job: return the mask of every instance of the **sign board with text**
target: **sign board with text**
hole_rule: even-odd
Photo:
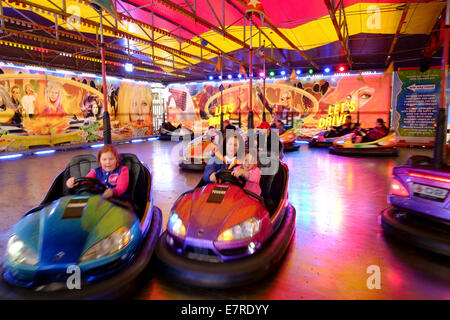
[[[420,72],[420,70],[401,70],[395,73],[393,84],[393,128],[395,129],[400,141],[403,140],[409,143],[430,143],[434,141],[435,133],[435,121],[439,107],[440,99],[440,89],[441,73],[440,69],[431,69],[425,72]]]

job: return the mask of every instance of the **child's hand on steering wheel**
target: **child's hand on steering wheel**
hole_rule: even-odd
[[[75,177],[73,177],[69,178],[66,182],[66,186],[70,189],[72,189],[75,185],[74,180],[75,182]]]
[[[104,197],[102,198],[108,199],[112,198],[114,195],[114,193],[112,189],[110,188],[109,188],[105,190],[102,196]]]
[[[237,168],[233,170],[231,174],[237,178],[243,174],[242,170],[243,169]]]

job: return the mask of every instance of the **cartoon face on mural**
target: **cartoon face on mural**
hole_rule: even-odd
[[[46,101],[45,108],[41,112],[42,115],[55,115],[60,116],[67,115],[63,107],[63,101],[62,103],[63,98],[64,90],[61,84],[54,81],[50,81],[47,85],[45,92]]]
[[[26,84],[25,87],[25,91],[26,95],[31,95],[35,94],[35,93],[31,85],[30,84]]]
[[[150,85],[129,83],[123,83],[120,88],[118,95],[118,102],[117,119],[124,135],[127,132],[133,136],[138,136],[151,135],[153,130],[152,121],[152,101],[153,97]]]
[[[151,123],[152,101],[152,92],[150,87],[146,86],[137,86],[132,89],[135,93],[132,100],[130,110],[130,119],[131,123],[138,125],[136,126],[141,126],[146,124]]]
[[[14,109],[14,106],[9,95],[7,90],[2,86],[0,86],[0,110],[2,111],[6,111],[7,107],[9,109]]]
[[[13,101],[14,104],[18,105],[19,103],[19,102],[21,91],[19,87],[19,86],[16,85],[12,87],[11,92],[11,97]]]
[[[82,103],[80,107],[84,117],[96,117],[98,120],[101,116],[101,105],[100,107],[98,101],[98,97],[99,96],[88,93],[90,94],[85,94]]]
[[[376,120],[380,116],[389,120],[390,100],[390,77],[383,75],[360,75],[341,78],[335,87],[330,89],[320,101],[320,106],[322,113],[326,113],[328,106],[337,104],[346,103],[354,105],[356,108],[355,113],[361,117],[360,122],[362,127],[370,127]]]

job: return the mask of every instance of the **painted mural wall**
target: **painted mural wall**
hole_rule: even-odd
[[[102,141],[103,131],[102,117],[103,113],[103,90],[101,77],[91,75],[29,67],[25,68],[8,64],[0,63],[0,152],[16,151],[60,145],[79,144]],[[112,126],[112,140],[118,140],[148,136],[153,135],[152,118],[152,91],[150,83],[108,78],[108,86],[109,108]]]
[[[249,103],[249,82],[239,81],[192,83],[184,85],[175,84],[169,85],[165,99],[167,103],[168,120],[175,125],[182,124],[192,129],[195,123],[201,122],[203,127],[220,124],[220,112],[224,112],[224,118],[236,123],[241,112],[241,127],[247,127],[247,114],[251,109],[254,114],[254,122],[255,126],[259,125],[263,119],[263,112],[265,112],[266,121],[270,122],[277,116],[285,122],[292,119],[298,135],[310,136],[325,130],[330,126],[337,126],[343,123],[345,116],[351,114],[353,122],[359,121],[363,127],[374,127],[377,118],[382,118],[389,124],[391,104],[391,75],[380,73],[367,72],[358,74],[345,74],[329,76],[319,76],[303,77],[291,80],[284,79],[274,80],[266,79],[266,96],[264,101],[262,80],[254,81],[254,86],[252,92],[253,108]]]

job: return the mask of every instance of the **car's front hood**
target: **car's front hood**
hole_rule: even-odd
[[[281,142],[285,144],[294,142],[296,137],[293,129],[290,129],[285,132],[279,137]]]
[[[239,187],[228,184],[209,184],[204,187],[196,190],[183,196],[174,208],[186,226],[186,237],[208,240],[216,240],[219,234],[225,230],[250,218],[255,217],[260,219],[268,213],[261,203],[255,198],[247,194]],[[217,200],[221,202],[211,202]],[[223,194],[223,199],[220,198]]]
[[[93,244],[115,231],[121,223],[128,226],[131,214],[123,214],[128,211],[114,205],[98,196],[68,196],[60,198],[42,209],[29,215],[23,219],[15,226],[14,233],[33,251],[39,256],[39,265],[45,265],[71,263],[78,263],[83,252]]]
[[[212,152],[216,149],[214,144],[206,137],[202,136],[195,139],[190,142],[187,146],[184,153],[185,158],[208,158],[211,156]]]

